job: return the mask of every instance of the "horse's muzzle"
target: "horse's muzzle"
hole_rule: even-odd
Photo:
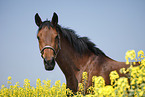
[[[46,70],[50,71],[54,69],[55,65],[55,59],[53,58],[50,60],[48,60],[44,59],[44,65]]]

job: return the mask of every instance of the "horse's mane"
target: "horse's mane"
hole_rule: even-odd
[[[62,36],[68,40],[68,41],[74,48],[79,54],[87,53],[88,51],[89,50],[95,54],[96,55],[100,55],[98,54],[106,56],[104,52],[102,51],[97,47],[96,46],[93,42],[92,42],[86,37],[81,37],[76,34],[74,30],[67,28],[62,27],[59,25],[58,24],[56,28],[58,32],[58,33],[62,33]],[[42,27],[47,26],[48,26],[49,29],[51,25],[52,28],[54,26],[49,22],[51,21],[44,21],[40,27],[39,27],[38,31],[42,29]]]

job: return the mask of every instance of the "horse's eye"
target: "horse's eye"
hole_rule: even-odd
[[[58,34],[55,38],[56,39],[60,38],[59,37]]]

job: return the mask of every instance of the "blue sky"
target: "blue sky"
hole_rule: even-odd
[[[70,1],[66,0],[34,0],[23,0],[25,1],[17,0],[1,0],[0,3],[0,63],[0,85],[7,84],[7,77],[12,75],[12,83],[19,81],[22,87],[24,79],[29,78],[32,86],[35,86],[36,80],[38,77],[42,80],[48,80],[46,79],[52,80],[52,85],[57,80],[61,80],[61,82],[66,82],[63,74],[57,65],[53,71],[49,72],[50,71],[45,71],[42,58],[41,58],[37,40],[36,36],[38,27],[35,24],[34,17],[36,13],[39,13],[43,21],[47,19],[49,20],[52,18],[53,12],[57,13],[59,17],[59,24],[65,27],[71,28],[71,29],[75,30],[77,34],[81,36],[85,36],[89,37],[91,41],[92,41],[111,58],[118,61],[125,61],[125,54],[127,50],[132,50],[133,48],[136,52],[140,50],[145,51],[145,1],[143,0],[85,0],[87,1],[81,0],[74,0]]]

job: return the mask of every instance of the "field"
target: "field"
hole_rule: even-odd
[[[75,94],[74,95],[70,89],[66,89],[66,85],[64,82],[61,86],[60,80],[56,81],[54,86],[51,87],[51,80],[44,80],[42,81],[39,79],[36,80],[36,87],[32,87],[30,84],[30,80],[29,79],[25,79],[24,82],[23,87],[20,87],[18,81],[15,85],[11,85],[11,80],[13,79],[9,76],[7,81],[8,87],[1,85],[0,93],[0,97],[66,97],[67,95],[75,97],[145,97],[145,59],[144,52],[141,50],[136,54],[134,50],[129,50],[131,51],[127,51],[126,54],[125,59],[126,57],[126,63],[130,65],[130,66],[126,71],[123,67],[120,71],[120,72],[125,74],[128,76],[127,78],[123,77],[119,77],[118,73],[116,71],[112,71],[110,74],[111,85],[105,85],[105,81],[104,81],[103,77],[99,76],[94,76],[92,79],[92,86],[90,86],[87,90],[87,94],[85,94],[84,88],[87,83],[87,72],[84,72],[82,75],[82,83],[79,83],[79,88],[77,93]],[[135,61],[140,62],[140,66],[133,67]],[[130,83],[129,84],[128,79],[130,79]]]

